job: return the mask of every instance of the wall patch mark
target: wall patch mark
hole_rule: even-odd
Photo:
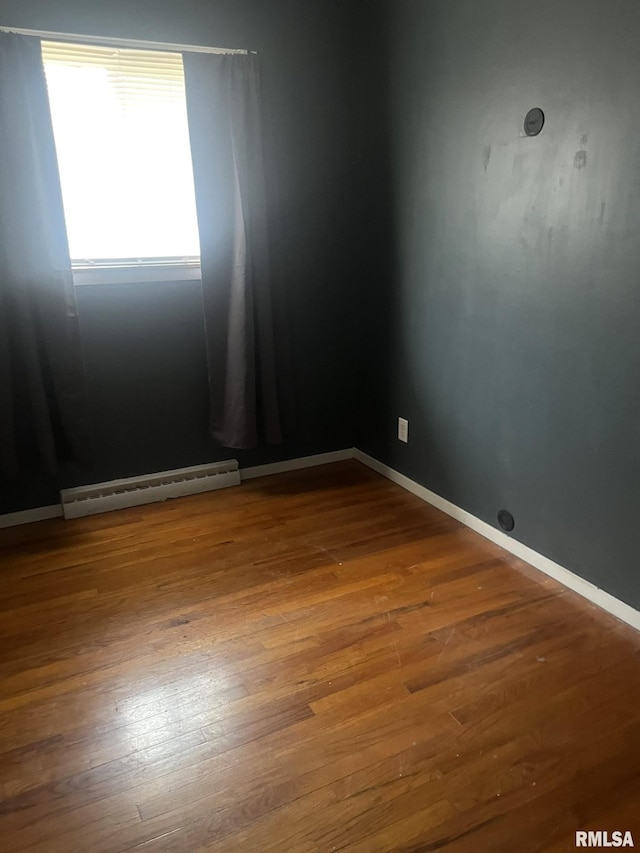
[[[587,152],[581,149],[576,152],[574,159],[574,167],[577,169],[582,169],[586,167],[587,163]]]

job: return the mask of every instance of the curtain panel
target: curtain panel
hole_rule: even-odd
[[[39,38],[0,32],[0,475],[7,478],[17,477],[24,463],[38,457],[49,473],[56,474],[60,458],[70,458],[85,464],[91,460],[91,445],[78,316],[76,308],[56,154]]]
[[[277,444],[293,424],[292,390],[284,318],[284,307],[273,286],[270,232],[273,228],[267,197],[258,65],[255,55],[227,55],[184,53],[183,59],[200,241],[204,313],[210,395],[210,432],[217,441],[229,448],[253,448],[263,441]]]

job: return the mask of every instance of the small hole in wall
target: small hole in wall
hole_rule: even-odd
[[[497,515],[498,522],[501,528],[508,532],[513,531],[515,524],[514,518],[510,512],[505,509],[500,509]]]

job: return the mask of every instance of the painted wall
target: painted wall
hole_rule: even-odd
[[[380,82],[367,104],[363,152],[369,152],[368,174],[377,175],[376,192],[383,202],[370,226],[377,244],[370,276],[369,320],[363,340],[362,402],[358,446],[480,518],[496,525],[496,511],[505,506],[515,515],[514,537],[638,608],[640,604],[640,108],[639,5],[633,0],[542,0],[515,3],[511,0],[395,0],[367,5],[373,20],[367,53]],[[546,125],[538,138],[525,138],[522,122],[527,111],[537,105],[546,112]],[[397,416],[409,418],[409,444],[403,445],[396,438]]]
[[[279,193],[284,240],[282,266],[286,271],[297,407],[297,428],[285,445],[241,453],[216,446],[207,436],[207,381],[199,290],[193,283],[77,288],[93,414],[96,457],[95,471],[65,471],[62,485],[100,481],[236,456],[247,465],[353,446],[353,396],[355,351],[350,333],[355,295],[355,260],[349,244],[352,216],[349,200],[353,194],[351,39],[354,7],[331,0],[183,0],[179,3],[154,0],[56,0],[0,0],[0,25],[25,28],[254,49],[261,53],[266,105],[274,142],[272,156]],[[0,486],[0,513],[57,502],[57,486],[34,470],[15,483]]]
[[[640,449],[640,346],[640,239],[640,56],[636,46],[640,9],[634,0],[543,0],[518,4],[508,0],[379,0],[356,3],[304,0],[193,0],[178,4],[148,0],[109,2],[0,0],[1,24],[149,39],[245,46],[260,50],[275,138],[275,169],[281,191],[299,418],[297,434],[283,447],[241,456],[243,465],[352,445],[354,380],[359,392],[358,446],[491,524],[502,506],[515,515],[515,537],[634,606],[640,606]],[[224,458],[206,436],[206,373],[197,286],[178,284],[79,290],[99,462],[93,480]],[[33,475],[17,489],[0,491],[0,513],[55,501],[55,486]],[[547,120],[541,136],[530,140],[522,133],[523,116],[531,106],[543,107]],[[395,439],[398,414],[410,419],[408,446]],[[362,134],[354,144],[354,105],[359,105]],[[68,471],[67,478],[80,482],[87,475]]]

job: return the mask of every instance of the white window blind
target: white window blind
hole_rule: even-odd
[[[49,41],[41,41],[49,94],[71,254],[74,264],[165,263],[200,257],[187,119],[182,58],[179,53]]]

